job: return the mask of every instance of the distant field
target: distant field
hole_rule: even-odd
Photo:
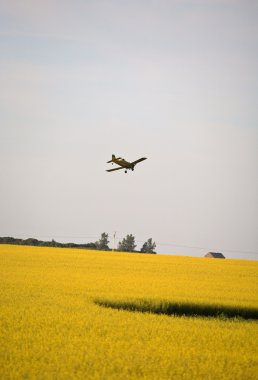
[[[258,261],[228,260],[120,253],[69,249],[0,245],[0,379],[104,379],[144,379],[148,380],[171,379],[217,379],[258,379],[257,347],[258,319]]]

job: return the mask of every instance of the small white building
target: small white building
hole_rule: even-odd
[[[203,257],[212,258],[220,258],[225,259],[225,257],[222,253],[216,252],[209,252]]]

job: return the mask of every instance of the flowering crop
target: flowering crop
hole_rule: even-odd
[[[258,371],[256,337],[258,330],[257,320],[258,270],[258,261],[227,260],[95,251],[85,250],[0,245],[0,325],[0,379],[124,379],[144,379],[148,380],[171,379],[255,379]],[[199,310],[214,310],[205,317]],[[248,310],[252,312],[251,319],[244,319]],[[185,307],[182,313],[172,306]],[[227,314],[228,310],[234,311],[234,315]],[[192,309],[191,313],[184,312],[188,308]]]

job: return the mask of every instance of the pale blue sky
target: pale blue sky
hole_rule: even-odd
[[[111,234],[117,230],[118,241],[128,233],[135,234],[139,249],[144,241],[151,236],[158,244],[158,252],[202,256],[209,250],[221,251],[228,257],[258,259],[258,106],[257,102],[258,32],[258,2],[249,0],[163,1],[22,1],[0,1],[0,157],[1,161],[0,236],[33,237],[63,241],[95,241],[103,230]],[[144,155],[149,159],[138,165],[134,173],[105,173],[112,153],[132,161]]]

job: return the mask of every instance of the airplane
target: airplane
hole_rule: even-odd
[[[143,157],[135,161],[131,162],[129,162],[124,159],[120,157],[115,157],[114,153],[113,155],[112,153],[112,159],[106,163],[114,163],[121,166],[113,169],[110,169],[105,171],[110,172],[118,170],[125,169],[125,173],[127,173],[127,170],[131,170],[134,171],[134,168],[136,164],[147,159],[148,158]]]

